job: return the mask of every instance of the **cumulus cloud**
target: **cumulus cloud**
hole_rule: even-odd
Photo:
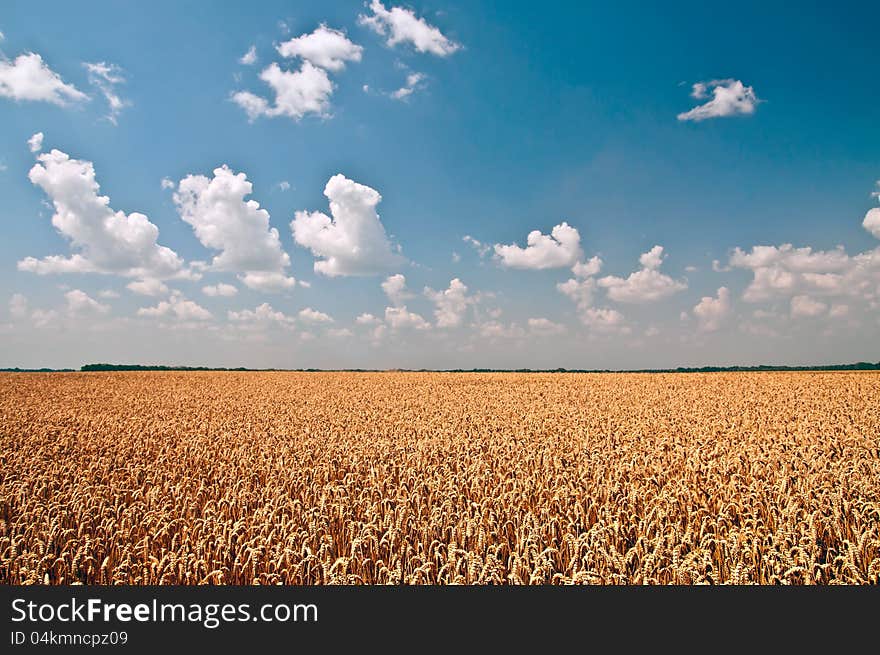
[[[251,45],[247,52],[238,60],[240,64],[245,65],[251,65],[255,64],[258,60],[258,58],[255,45]]]
[[[529,318],[527,321],[530,333],[539,336],[557,336],[565,333],[566,329],[564,325],[552,321],[546,318]]]
[[[581,321],[587,326],[598,332],[611,333],[611,332],[628,333],[632,330],[626,323],[625,317],[619,311],[609,308],[586,308],[580,315]]]
[[[310,308],[303,308],[298,314],[299,319],[306,323],[314,324],[331,323],[335,320],[327,314]]]
[[[117,86],[125,82],[122,69],[116,65],[103,62],[83,63],[87,71],[89,83],[98,89],[105,99],[108,106],[108,113],[106,117],[113,125],[117,125],[119,113],[126,107],[132,104],[129,100],[123,99],[116,90]]]
[[[152,307],[140,308],[137,312],[137,316],[148,317],[172,318],[182,321],[202,321],[209,320],[213,317],[210,312],[193,301],[186,299],[179,291],[174,291],[168,300],[160,301],[156,306]]]
[[[413,297],[413,294],[409,292],[406,286],[406,279],[404,275],[400,274],[396,274],[388,277],[382,282],[381,287],[383,291],[390,301],[396,306],[402,305],[404,301]]]
[[[406,82],[404,86],[394,91],[390,95],[390,97],[397,100],[405,100],[411,96],[414,92],[421,87],[425,79],[425,75],[418,72],[414,72],[407,75]]]
[[[607,276],[598,280],[599,286],[606,288],[609,298],[617,302],[628,303],[655,302],[687,288],[687,283],[683,281],[677,281],[662,273],[658,270],[664,258],[662,246],[655,246],[650,250],[640,256],[641,269],[632,273],[626,278]]]
[[[19,101],[40,101],[47,102],[60,106],[66,106],[71,103],[88,100],[88,96],[72,85],[65,83],[57,73],[50,69],[39,54],[33,53],[20,54],[12,61],[0,59],[0,96]]]
[[[412,10],[401,7],[393,7],[389,10],[378,0],[372,0],[369,6],[373,15],[360,15],[358,19],[359,24],[366,26],[381,36],[386,37],[386,43],[389,47],[393,47],[400,43],[409,43],[420,53],[429,53],[442,57],[449,56],[462,47],[444,36],[438,28],[429,24],[422,18],[417,17]]]
[[[328,198],[331,216],[318,212],[297,211],[291,225],[294,238],[299,245],[310,249],[314,256],[322,258],[313,265],[316,272],[329,276],[347,276],[380,274],[405,262],[404,258],[394,252],[376,209],[382,197],[377,191],[367,186],[357,183],[338,173],[329,179],[323,194]]]
[[[717,331],[731,312],[730,297],[729,290],[723,286],[718,289],[716,297],[708,296],[704,296],[693,309],[693,314],[697,318],[700,330],[707,332]]]
[[[381,323],[381,319],[369,313],[362,313],[356,317],[355,322],[360,325],[376,325]]]
[[[565,282],[557,283],[557,290],[569,298],[575,303],[579,310],[584,310],[592,305],[594,292],[596,288],[596,282],[594,278],[588,277],[589,278],[579,280],[574,278],[570,279]]]
[[[261,72],[260,79],[271,87],[275,96],[272,102],[263,97],[247,91],[237,91],[232,96],[232,100],[246,112],[251,122],[262,116],[271,117],[286,116],[296,121],[309,114],[325,117],[329,114],[330,98],[335,86],[324,69],[316,66],[308,61],[304,61],[298,71],[292,72],[283,70],[274,62]]]
[[[490,320],[476,324],[480,336],[491,340],[504,339],[520,339],[526,336],[525,330],[518,324],[514,322],[507,325],[497,320]]]
[[[44,138],[43,132],[37,132],[30,137],[27,142],[30,152],[36,153],[41,152]]]
[[[751,86],[745,86],[741,81],[732,79],[725,79],[706,82],[699,82],[693,85],[691,97],[698,100],[709,99],[705,103],[697,106],[686,112],[680,113],[677,117],[679,121],[693,121],[697,122],[713,118],[753,114],[760,101]],[[711,99],[708,98],[711,91]]]
[[[203,287],[201,292],[210,297],[230,297],[234,296],[238,293],[238,289],[234,285],[223,283],[219,283],[215,285],[208,285]]]
[[[582,255],[580,244],[580,236],[578,230],[564,222],[553,228],[550,235],[544,235],[538,230],[534,230],[527,235],[527,246],[523,248],[515,244],[506,245],[498,244],[494,246],[495,255],[502,266],[510,268],[529,269],[533,270],[569,267],[575,265]]]
[[[862,224],[864,228],[876,238],[880,239],[880,208],[871,208],[866,214]],[[880,191],[876,191],[871,194],[871,196],[880,199]],[[880,181],[878,181],[876,186],[880,187]]]
[[[828,309],[827,305],[806,295],[799,295],[791,298],[790,307],[792,317],[814,317],[822,314]]]
[[[241,281],[247,286],[255,290],[271,292],[294,288],[295,279],[286,275],[285,270],[290,264],[289,255],[282,249],[277,229],[270,227],[270,214],[253,199],[244,200],[254,190],[245,173],[236,173],[225,166],[214,169],[212,179],[202,175],[189,175],[180,181],[173,198],[182,219],[193,227],[196,236],[204,246],[218,252],[209,266],[212,270],[238,273]]]
[[[430,324],[419,314],[408,311],[405,305],[400,307],[386,307],[385,312],[385,321],[393,330],[404,329],[426,330],[431,328]]]
[[[477,298],[468,294],[468,287],[456,277],[450,281],[449,287],[442,291],[436,291],[428,287],[424,287],[424,294],[435,306],[434,312],[436,320],[436,324],[438,328],[457,327],[461,325],[468,307],[476,303]]]
[[[845,296],[856,296],[868,301],[880,298],[880,247],[850,257],[842,247],[826,251],[814,250],[810,247],[795,248],[791,243],[778,246],[753,246],[749,252],[736,247],[729,258],[731,267],[751,270],[753,277],[742,297],[747,302],[761,302],[798,295]]]
[[[577,262],[572,267],[572,273],[579,278],[587,278],[597,275],[601,270],[603,263],[600,257],[595,256],[585,262]]]
[[[82,316],[92,314],[105,314],[109,312],[110,307],[97,301],[84,292],[78,289],[74,289],[65,293],[67,311],[70,316]]]
[[[159,230],[145,215],[135,212],[128,214],[110,209],[108,196],[100,196],[92,162],[74,159],[57,149],[38,155],[38,161],[29,172],[29,178],[33,184],[40,186],[52,200],[55,211],[51,222],[59,233],[71,242],[71,247],[78,252],[69,257],[49,256],[42,259],[28,257],[17,263],[20,270],[42,274],[79,272],[112,273],[132,277],[160,279],[185,275],[182,259],[172,250],[157,243]]]
[[[134,293],[146,296],[160,296],[168,293],[169,289],[164,283],[154,278],[145,278],[145,279],[134,281],[128,284],[127,288]]]
[[[253,310],[227,311],[227,317],[232,322],[264,327],[272,324],[276,324],[289,327],[295,324],[295,319],[287,315],[280,311],[276,311],[269,303],[262,303]]]
[[[344,69],[347,62],[361,62],[363,48],[349,40],[344,32],[327,27],[324,23],[317,28],[311,33],[302,35],[284,42],[277,46],[277,50],[280,55],[287,58],[298,57],[318,67],[334,72],[338,72]]]

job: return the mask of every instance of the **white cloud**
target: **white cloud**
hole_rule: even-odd
[[[424,287],[424,295],[436,306],[434,311],[437,327],[442,328],[460,326],[468,307],[476,303],[478,298],[468,295],[468,287],[457,278],[450,280],[449,288],[442,291],[436,291],[428,287]]]
[[[584,310],[592,305],[593,295],[596,288],[596,284],[595,279],[591,278],[579,280],[573,278],[561,283],[557,283],[557,290],[571,299],[577,306],[580,310]]]
[[[59,75],[50,69],[38,53],[21,54],[12,61],[0,59],[0,97],[5,97],[18,101],[43,101],[62,106],[75,102],[87,100],[88,96],[71,85],[64,83]]]
[[[610,333],[611,332],[628,333],[632,330],[626,325],[625,317],[619,311],[609,308],[586,308],[580,315],[581,321],[587,326],[598,332]]]
[[[137,311],[138,316],[149,317],[164,317],[175,318],[181,321],[203,321],[211,319],[212,315],[209,311],[192,301],[185,299],[183,295],[178,291],[174,291],[168,300],[160,301],[155,307],[141,308]]]
[[[527,247],[523,248],[515,244],[506,245],[498,244],[494,246],[495,254],[502,266],[510,268],[529,269],[535,270],[539,269],[560,268],[574,266],[583,254],[580,245],[580,236],[578,230],[563,222],[553,228],[550,235],[544,235],[538,230],[534,230],[527,235]]]
[[[794,317],[814,317],[823,314],[828,308],[826,304],[804,295],[799,295],[791,298],[790,304],[791,314]]]
[[[706,332],[718,331],[726,317],[730,314],[731,308],[729,295],[729,290],[723,286],[718,289],[716,297],[708,296],[704,296],[693,309],[693,313],[699,323],[699,329]]]
[[[658,269],[661,265],[664,259],[663,250],[663,246],[656,245],[651,248],[651,250],[641,255],[639,261],[643,268],[654,270]]]
[[[285,116],[298,120],[309,113],[324,117],[328,116],[330,104],[329,99],[334,89],[334,85],[324,69],[316,66],[305,60],[299,70],[294,72],[283,70],[274,62],[261,72],[260,79],[269,85],[274,92],[275,98],[272,104],[264,98],[247,91],[240,91],[233,94],[231,99],[244,109],[251,121],[261,116],[273,117]]]
[[[245,285],[255,290],[272,292],[293,288],[295,279],[286,275],[285,270],[290,264],[290,258],[282,248],[277,229],[270,226],[270,214],[253,199],[245,200],[254,190],[245,173],[235,173],[225,165],[214,170],[212,179],[202,175],[189,175],[181,180],[173,198],[182,219],[193,227],[196,236],[205,247],[219,252],[209,265],[212,270],[239,273],[239,277]]]
[[[295,241],[300,245],[310,249],[314,256],[322,258],[314,263],[314,270],[327,276],[380,274],[404,262],[404,258],[394,252],[375,207],[381,200],[381,196],[376,190],[348,179],[340,173],[330,178],[323,192],[328,199],[332,218],[321,212],[296,211],[291,227]]]
[[[607,276],[598,280],[599,286],[606,288],[609,298],[617,302],[630,303],[640,303],[658,301],[687,288],[687,282],[677,281],[657,270],[663,261],[663,247],[655,246],[650,250],[639,257],[643,268],[630,274],[626,279],[614,276]]]
[[[18,263],[18,269],[41,274],[83,272],[114,273],[130,277],[144,277],[165,278],[185,275],[182,259],[172,250],[157,243],[159,230],[145,215],[135,212],[128,214],[110,209],[108,196],[100,196],[92,162],[73,159],[57,149],[38,155],[38,161],[29,172],[30,182],[41,187],[52,200],[55,211],[51,222],[59,233],[71,241],[71,247],[78,251],[70,257],[51,256],[40,259],[28,257]]]
[[[147,278],[140,280],[131,282],[126,287],[134,293],[146,296],[160,296],[168,293],[169,289],[164,283],[154,278]]]
[[[404,275],[400,274],[396,274],[388,277],[382,282],[381,287],[383,291],[390,301],[396,306],[402,305],[404,301],[413,297],[413,294],[409,292],[406,286],[406,279]]]
[[[490,321],[479,323],[477,326],[480,336],[489,339],[519,339],[526,336],[525,330],[515,322],[507,325],[497,320],[490,320]]]
[[[347,328],[332,328],[328,329],[326,333],[328,337],[335,338],[349,338],[353,336],[353,332]]]
[[[380,323],[381,319],[369,313],[362,313],[356,317],[355,322],[360,325],[376,325]]]
[[[161,189],[166,190],[172,190],[176,188],[174,181],[167,177],[163,177],[160,182]]]
[[[37,132],[30,137],[27,142],[30,152],[36,153],[41,152],[44,138],[43,132]]]
[[[282,312],[274,310],[270,304],[266,303],[262,303],[253,310],[227,311],[227,317],[232,322],[250,324],[254,326],[260,326],[264,327],[270,324],[275,323],[283,326],[290,327],[296,323],[294,318],[286,315]]]
[[[798,295],[857,296],[869,301],[880,297],[880,247],[850,257],[841,246],[829,251],[814,250],[810,247],[795,248],[791,243],[779,246],[754,246],[749,252],[736,248],[730,256],[731,267],[750,269],[753,274],[753,279],[743,294],[745,302],[761,302]]]
[[[288,191],[291,187],[290,183],[285,180],[280,182],[277,185],[278,189],[283,192]]]
[[[245,65],[251,65],[255,64],[258,60],[258,58],[255,45],[251,45],[247,52],[238,60],[240,64]]]
[[[745,86],[741,81],[730,79],[714,80],[707,83],[697,83],[693,85],[692,97],[696,99],[705,99],[709,97],[709,90],[712,94],[712,98],[703,104],[697,106],[686,112],[680,113],[677,117],[679,121],[700,121],[712,118],[753,114],[757,105],[760,101],[751,86]]]
[[[865,216],[863,222],[863,227],[876,238],[880,239],[880,208],[873,208],[868,211]]]
[[[330,323],[334,322],[333,318],[327,314],[310,308],[303,308],[298,314],[299,319],[307,323],[313,324]]]
[[[111,289],[105,289],[98,292],[98,297],[105,299],[114,299],[120,297],[119,293]]]
[[[28,307],[28,301],[26,297],[20,293],[16,293],[10,298],[9,305],[9,312],[13,319],[21,319],[27,317]]]
[[[360,15],[358,19],[359,24],[366,26],[381,36],[386,36],[386,44],[391,47],[401,43],[411,43],[418,52],[426,52],[443,57],[450,55],[459,50],[461,46],[444,36],[439,29],[429,24],[422,18],[418,18],[413,11],[402,7],[393,7],[389,10],[378,0],[372,0],[370,4],[372,15]]]
[[[78,289],[73,289],[65,294],[68,315],[77,316],[92,314],[105,314],[109,312],[110,307],[97,301],[84,292]]]
[[[109,112],[106,117],[112,124],[116,125],[121,111],[132,104],[129,100],[121,98],[116,90],[116,86],[125,82],[122,71],[117,65],[104,62],[83,63],[87,70],[89,83],[100,91],[107,103]]]
[[[385,312],[385,320],[394,330],[403,329],[410,329],[425,330],[430,329],[430,325],[421,315],[408,311],[406,307],[386,307]]]
[[[583,278],[591,277],[597,275],[601,270],[603,263],[600,257],[596,256],[585,262],[578,262],[573,265],[571,270],[576,277]]]
[[[347,62],[361,62],[363,48],[349,40],[344,32],[330,28],[322,24],[310,34],[304,34],[280,44],[277,48],[278,53],[285,58],[299,57],[321,68],[334,72],[338,72],[344,69]]]
[[[565,326],[542,317],[543,318],[529,318],[527,322],[531,333],[537,336],[555,336],[563,334],[566,332]]]
[[[405,100],[417,90],[425,79],[425,75],[418,72],[407,74],[406,82],[404,86],[396,90],[390,94],[390,97],[397,100]]]
[[[223,283],[219,283],[215,285],[208,285],[203,287],[201,292],[210,297],[230,297],[234,296],[238,293],[238,289],[234,285]]]
[[[487,253],[491,250],[491,245],[483,243],[468,234],[463,237],[463,241],[474,248],[477,252],[480,258],[485,257]]]

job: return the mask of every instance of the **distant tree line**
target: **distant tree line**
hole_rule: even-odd
[[[542,369],[519,368],[515,369],[480,368],[466,369],[366,369],[362,368],[338,369],[300,368],[295,369],[267,368],[187,366],[95,363],[81,366],[79,371],[86,372],[119,371],[206,371],[301,372],[413,372],[486,373],[677,373],[738,372],[784,371],[863,371],[880,370],[880,363],[859,362],[848,364],[783,366],[781,365],[730,366],[681,367],[673,368],[643,369],[568,369],[564,368]],[[25,368],[0,368],[0,372],[75,372],[77,369]]]

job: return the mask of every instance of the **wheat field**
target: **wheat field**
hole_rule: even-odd
[[[7,584],[751,584],[879,584],[880,565],[880,373],[549,374],[129,372],[125,373],[0,374],[2,465],[0,472],[0,582]]]

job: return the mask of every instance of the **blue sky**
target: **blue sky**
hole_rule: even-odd
[[[93,361],[296,367],[642,367],[736,363],[820,363],[879,359],[880,297],[880,140],[876,3],[804,5],[793,13],[785,3],[645,7],[640,3],[377,3],[360,2],[146,3],[6,3],[0,11],[0,211],[5,237],[0,243],[1,366],[74,366]],[[144,224],[159,236],[130,246]],[[91,169],[100,191],[78,186]],[[143,214],[124,230],[110,223]],[[98,196],[110,198],[106,216]]]

